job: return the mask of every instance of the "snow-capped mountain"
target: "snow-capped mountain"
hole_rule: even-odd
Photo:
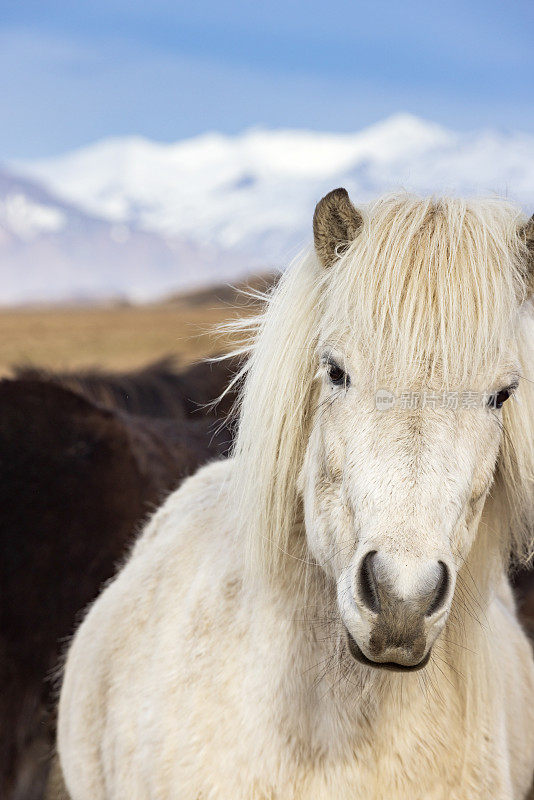
[[[127,222],[116,222],[91,214],[63,200],[33,181],[0,170],[0,305],[71,300],[89,300],[110,298],[151,299],[172,290],[221,281],[221,270],[227,278],[242,277],[250,268],[250,263],[234,253],[227,256],[216,247],[174,236],[164,237]]]
[[[298,131],[251,130],[235,136],[210,133],[173,144],[156,143],[137,137],[105,140],[61,156],[11,165],[18,173],[39,181],[53,194],[87,214],[121,229],[155,237],[163,248],[173,242],[187,242],[190,248],[198,248],[197,258],[181,253],[175,256],[172,277],[156,258],[146,261],[144,286],[151,282],[155,290],[232,279],[248,268],[283,266],[299,248],[310,240],[313,206],[324,193],[338,185],[347,187],[355,203],[368,201],[379,194],[399,187],[421,193],[496,194],[516,200],[526,211],[534,209],[534,135],[485,131],[458,133],[408,115],[398,115],[351,135]],[[63,237],[68,229],[58,217],[45,217],[34,209],[32,219],[41,215],[39,224],[58,227],[44,236]],[[114,286],[129,292],[131,275],[117,264],[112,269]]]

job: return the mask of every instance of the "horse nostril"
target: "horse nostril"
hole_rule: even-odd
[[[433,598],[429,607],[426,612],[426,616],[431,616],[439,610],[447,597],[450,583],[449,571],[444,562],[440,561],[438,562],[440,569],[440,576],[434,592]]]
[[[380,604],[377,583],[373,568],[373,561],[376,551],[370,551],[364,558],[361,563],[359,574],[358,586],[360,598],[365,606],[374,613],[380,613]]]

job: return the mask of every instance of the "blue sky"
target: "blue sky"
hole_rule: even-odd
[[[350,131],[404,110],[458,129],[486,127],[534,131],[534,107],[530,85],[534,64],[534,4],[529,0],[447,0],[420,0],[363,2],[272,0],[190,0],[183,2],[164,0],[8,0],[0,0],[0,160],[54,154],[108,135],[140,134],[166,142],[214,129],[232,133],[254,125]]]

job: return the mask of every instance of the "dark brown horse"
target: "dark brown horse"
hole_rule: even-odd
[[[19,366],[14,369],[15,378],[51,381],[82,394],[90,400],[114,409],[121,409],[137,415],[178,419],[184,417],[201,418],[205,409],[211,415],[215,414],[217,418],[226,418],[236,395],[231,392],[221,399],[214,408],[210,405],[225,389],[231,376],[237,371],[238,365],[235,360],[219,359],[194,363],[179,370],[173,357],[165,357],[135,371],[117,372],[93,369],[64,372],[51,371],[33,366]]]
[[[532,640],[534,643],[534,565],[529,569],[525,568],[512,574],[512,584],[514,585],[518,606],[519,616],[525,628],[529,633]]]
[[[48,771],[53,737],[53,674],[57,672],[62,650],[83,612],[115,570],[146,517],[180,481],[208,459],[226,454],[231,435],[215,411],[201,408],[223,390],[230,377],[228,364],[197,365],[177,374],[167,361],[139,373],[119,376],[91,373],[58,376],[26,371],[24,378],[0,381],[0,699],[0,797],[4,800],[40,800]]]

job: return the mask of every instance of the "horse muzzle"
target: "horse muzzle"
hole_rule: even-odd
[[[368,666],[400,671],[412,671],[424,667],[429,660],[431,648],[446,621],[454,588],[451,570],[443,560],[419,562],[402,560],[372,549],[359,561],[356,567],[345,573],[338,585],[338,599],[346,628],[349,651],[356,660]]]

